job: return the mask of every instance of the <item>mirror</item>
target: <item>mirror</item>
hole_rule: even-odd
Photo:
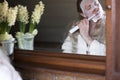
[[[45,11],[43,15],[39,24],[39,25],[36,26],[39,32],[35,38],[35,42],[34,47],[35,45],[35,50],[51,51],[56,52],[56,51],[58,52],[62,52],[61,47],[61,46],[66,38],[69,30],[70,28],[70,26],[68,26],[71,22],[77,18],[79,14],[78,15],[77,6],[77,0],[43,0],[43,2],[45,5]],[[26,5],[28,6],[28,10],[31,12],[33,10],[34,6],[38,1],[39,3],[39,0],[32,0],[34,1],[26,0],[8,0],[8,3],[9,1],[11,5],[19,4]],[[105,10],[105,0],[99,0],[103,7]],[[11,31],[14,35],[17,30],[18,32],[18,30],[15,25],[13,31]]]

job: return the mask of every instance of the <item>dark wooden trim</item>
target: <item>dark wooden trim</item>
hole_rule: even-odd
[[[113,17],[114,13],[113,15],[114,10],[114,6],[113,3],[114,5],[114,0],[106,0],[106,16],[107,14],[106,21],[106,54],[107,52],[106,57],[106,80],[112,80],[112,74],[113,76],[112,72],[113,68],[112,64],[113,64],[112,60],[113,58],[112,59],[113,55],[113,50],[112,52],[113,48],[113,38],[112,40],[113,36],[113,27],[114,15]],[[110,7],[111,5],[111,9]]]
[[[59,70],[73,72],[79,72],[92,74],[96,74],[100,75],[105,76],[105,70],[106,66],[105,57],[99,56],[95,56],[81,55],[73,54],[57,53],[50,52],[36,51],[20,50],[15,50],[14,53],[14,63],[16,67],[20,67],[21,65],[21,67],[28,66],[33,67],[37,69],[38,68],[46,68],[48,69]]]

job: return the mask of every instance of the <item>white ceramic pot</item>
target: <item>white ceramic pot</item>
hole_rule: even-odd
[[[13,53],[14,49],[15,39],[13,38],[9,40],[7,40],[1,41],[2,47],[3,50],[7,52],[7,55],[11,55]]]
[[[21,37],[17,37],[18,43],[18,47],[19,49],[30,50],[34,50],[34,36],[29,36],[31,35],[27,36],[25,35]]]

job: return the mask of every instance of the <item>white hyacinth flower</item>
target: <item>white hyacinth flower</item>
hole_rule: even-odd
[[[43,5],[42,1],[40,1],[39,4],[36,5],[33,12],[32,13],[32,17],[31,15],[33,24],[37,23],[37,25],[40,21],[42,13],[43,15],[44,9],[44,3]]]
[[[34,36],[38,34],[38,30],[36,29],[34,29],[32,33]]]
[[[18,10],[17,6],[13,8],[9,8],[8,12],[7,17],[8,26],[13,26],[15,23],[17,15],[17,10],[18,12],[17,8]]]
[[[25,34],[21,32],[17,32],[16,35],[17,38],[23,37],[24,35]]]
[[[4,34],[0,34],[0,41],[7,40],[9,40],[13,38],[14,37],[10,34],[7,33],[7,32]]]
[[[8,11],[8,2],[5,0],[4,1],[3,3],[0,3],[0,23],[3,22],[7,21],[6,20],[6,16]]]
[[[17,20],[26,24],[28,23],[29,16],[28,15],[28,11],[26,6],[18,5],[18,13]]]

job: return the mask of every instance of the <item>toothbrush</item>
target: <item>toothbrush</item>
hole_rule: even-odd
[[[78,30],[79,28],[80,27],[76,26],[75,27],[69,30],[69,31],[71,34]],[[90,20],[94,17],[96,16],[94,15],[88,18],[88,20]]]

